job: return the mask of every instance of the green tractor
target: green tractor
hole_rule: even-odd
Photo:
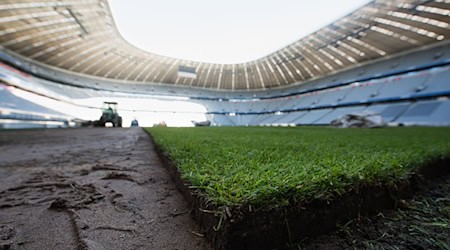
[[[94,126],[97,127],[105,127],[105,123],[111,122],[114,128],[115,127],[122,127],[122,117],[118,115],[117,108],[117,102],[104,102],[102,106],[102,115],[99,120],[94,122]]]

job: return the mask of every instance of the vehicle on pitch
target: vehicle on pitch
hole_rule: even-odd
[[[137,119],[135,117],[131,122],[131,126],[129,127],[139,127],[139,124]]]
[[[112,122],[113,127],[122,127],[122,117],[118,115],[117,108],[118,103],[116,102],[104,102],[102,106],[102,115],[99,120],[94,122],[94,126],[97,127],[105,127],[106,123],[110,122],[111,124]]]

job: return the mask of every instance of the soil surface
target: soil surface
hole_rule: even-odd
[[[210,249],[189,214],[189,208],[162,165],[147,134],[139,128],[124,129],[118,128],[88,128],[84,129],[68,129],[0,131],[0,249]]]

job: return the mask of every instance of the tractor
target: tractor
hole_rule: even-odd
[[[117,108],[117,102],[104,102],[102,106],[102,115],[99,120],[94,122],[94,126],[97,127],[105,127],[105,123],[111,122],[114,128],[115,127],[122,127],[122,117],[118,115]]]

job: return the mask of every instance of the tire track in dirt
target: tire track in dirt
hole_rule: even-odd
[[[0,131],[0,249],[209,249],[203,238],[196,234],[199,229],[189,216],[190,209],[177,190],[156,154],[147,134],[140,129],[87,129],[81,129],[28,130],[18,131]]]

